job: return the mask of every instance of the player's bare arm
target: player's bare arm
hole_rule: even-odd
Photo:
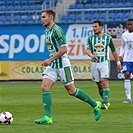
[[[122,68],[121,63],[119,60],[118,54],[117,54],[116,50],[112,52],[113,56],[115,59],[117,63],[117,71],[120,72]]]
[[[120,62],[123,62],[123,58],[124,57],[120,56],[119,57]]]
[[[42,66],[46,66],[45,67],[49,65],[52,61],[57,59],[63,55],[63,54],[67,52],[67,47],[65,46],[61,46],[59,50],[55,55],[50,58],[45,60],[42,62]]]
[[[94,61],[97,61],[98,60],[97,56],[91,53],[91,50],[88,50],[86,51],[88,56],[92,58],[91,59]]]

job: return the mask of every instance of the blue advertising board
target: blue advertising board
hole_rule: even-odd
[[[20,61],[37,60],[43,60],[49,57],[49,53],[47,49],[47,47],[45,43],[45,35],[43,34],[45,29],[46,28],[41,25],[11,25],[7,26],[1,26],[0,29],[0,60],[3,61]],[[63,27],[66,29],[68,28]]]
[[[47,46],[45,43],[45,37],[44,33],[45,27],[44,27],[41,25],[8,25],[6,26],[1,26],[0,31],[0,60],[3,61],[30,61],[35,60],[37,61],[46,59],[49,57],[49,53],[47,47]],[[63,29],[66,35],[68,51],[68,54],[71,60],[80,60],[78,59],[84,60],[89,58],[86,54],[86,48],[85,48],[87,41],[87,36],[91,35],[93,33],[92,26],[91,24],[59,24]]]

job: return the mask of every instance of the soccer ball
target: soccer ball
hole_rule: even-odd
[[[7,111],[0,113],[0,124],[3,125],[8,125],[12,124],[13,120],[13,117],[11,113],[9,112],[5,112]]]

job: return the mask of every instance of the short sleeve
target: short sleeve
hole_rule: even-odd
[[[54,31],[55,38],[56,40],[60,46],[66,44],[66,37],[64,33],[63,29],[59,28],[56,28]]]
[[[114,52],[116,50],[112,37],[110,37],[110,41],[109,46],[112,52],[113,51]]]
[[[86,50],[91,50],[92,49],[92,45],[90,37],[88,37],[87,41],[87,45]]]

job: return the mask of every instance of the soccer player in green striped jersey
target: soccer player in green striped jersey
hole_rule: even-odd
[[[110,67],[109,52],[109,48],[111,49],[112,53],[113,56],[117,63],[117,69],[119,73],[121,69],[121,64],[119,60],[118,53],[117,55],[116,49],[111,36],[106,34],[102,32],[103,27],[103,23],[100,21],[95,21],[94,20],[92,28],[93,26],[94,35],[88,37],[87,44],[87,55],[91,57],[92,61],[92,75],[93,81],[97,84],[99,92],[100,95],[103,100],[103,104],[101,108],[104,109],[108,109],[110,105],[109,101],[108,100],[109,95],[110,91],[108,80],[110,76]]]
[[[51,88],[58,79],[59,76],[60,78],[60,79],[63,84],[69,95],[74,96],[79,99],[83,101],[88,103],[94,110],[94,117],[96,121],[99,120],[99,119],[101,115],[101,102],[93,100],[86,92],[80,89],[75,87],[74,82],[74,80],[71,66],[70,61],[67,54],[66,38],[62,28],[55,24],[54,21],[56,13],[52,10],[51,9],[47,9],[42,11],[42,20],[43,26],[47,27],[46,28],[45,33],[46,42],[50,55],[50,57],[42,62],[42,65],[46,67],[46,68],[43,73],[43,79],[41,88],[42,90],[42,99],[44,107],[44,117],[43,117],[39,119],[35,120],[35,123],[40,124],[52,124],[52,116],[51,112],[52,104],[52,99],[50,90]]]

